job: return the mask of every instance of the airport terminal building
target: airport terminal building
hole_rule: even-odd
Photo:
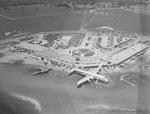
[[[89,58],[83,57],[74,57],[70,55],[62,54],[58,54],[58,53],[55,49],[51,49],[44,51],[39,52],[35,52],[34,55],[36,57],[42,58],[42,60],[46,61],[51,64],[62,67],[70,68],[70,70],[73,66],[74,65],[79,68],[95,68],[99,66],[115,66],[120,64],[124,62],[137,54],[144,52],[148,47],[142,43],[138,43],[130,47],[123,50],[121,50],[115,54],[112,55],[107,57],[105,61],[100,59],[100,57],[87,57]]]
[[[112,57],[107,58],[109,59],[107,60],[111,62],[111,64],[115,64],[116,65],[121,63],[125,61],[135,55],[146,50],[146,49],[149,47],[141,43],[138,43],[134,45],[116,54],[111,56]]]

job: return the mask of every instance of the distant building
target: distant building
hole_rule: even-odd
[[[69,55],[63,54],[62,54],[58,56],[57,59],[58,60],[62,62],[71,64],[74,63],[75,59],[75,57]]]
[[[108,37],[110,36],[104,35],[102,36],[100,37],[102,37],[101,42],[101,46],[103,47],[107,47],[108,43]]]
[[[58,45],[68,46],[68,44],[70,40],[72,37],[73,36],[62,36],[60,40],[56,43],[58,43]]]
[[[87,58],[76,58],[75,64],[77,67],[84,68],[93,68],[98,67],[98,66],[103,64],[105,62],[101,60],[103,59],[101,59],[97,57],[89,57]]]

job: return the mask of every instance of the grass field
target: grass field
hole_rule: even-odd
[[[23,6],[14,6],[10,7],[10,11],[1,10],[0,13],[0,15],[4,15],[12,18],[16,18],[29,16],[42,15],[47,14],[58,13],[69,12],[70,10],[71,9],[59,8],[54,7],[47,5],[29,5],[25,6],[22,7],[24,7],[24,11],[23,12],[21,7]],[[36,10],[37,8],[38,10],[38,11]]]
[[[0,27],[3,23],[4,24],[10,20],[0,16]]]
[[[73,36],[69,42],[69,43],[68,47],[77,46],[80,41],[82,38],[84,34],[77,34]]]
[[[130,32],[149,33],[150,31],[150,24],[147,23],[150,23],[150,16],[148,15],[142,14],[138,14],[131,12],[129,12],[117,9],[115,10],[110,10],[106,9],[108,10],[101,10],[101,12],[105,12],[106,13],[107,11],[108,15],[99,15],[92,20],[87,27],[88,28],[93,28],[103,26],[108,26],[113,27],[113,28],[118,30]]]
[[[92,56],[96,53],[93,51],[92,51],[85,53],[85,55],[83,56],[87,57]]]
[[[55,40],[56,40],[59,35],[60,34],[49,34],[44,37],[46,37],[45,40],[46,40],[50,43],[51,43]]]
[[[19,31],[36,32],[49,31],[66,30],[77,30],[81,27],[80,26],[82,19],[82,15],[80,14],[75,14],[77,15],[71,14],[66,14],[62,15],[56,15],[44,17],[40,17],[24,19],[20,20],[15,20],[0,26],[0,32],[1,34],[8,31],[12,31],[14,30]]]
[[[70,9],[52,7],[48,6],[38,5],[31,6],[33,5],[30,6],[24,6],[24,12],[21,11],[21,7],[20,6],[16,7],[12,7],[11,6],[10,11],[6,11],[0,10],[0,15],[8,16],[8,19],[7,17],[5,18],[0,16],[0,35],[3,36],[4,32],[16,30],[17,31],[37,32],[46,31],[65,30],[76,30],[80,29],[81,24],[83,20],[83,14],[81,13],[77,14],[67,13],[69,14],[64,14],[64,12],[70,12]],[[105,14],[100,14],[95,17],[87,26],[87,28],[92,28],[104,26],[110,26],[118,30],[120,30],[130,32],[138,32],[142,33],[146,32],[149,33],[150,31],[150,16],[142,14],[141,15],[131,12],[129,12],[117,9],[111,10],[107,9],[105,10],[101,10],[98,12],[102,12]],[[10,21],[9,17],[12,18],[20,18],[22,19],[15,20],[11,20]],[[93,16],[95,15],[91,14],[87,20]],[[46,15],[49,14],[56,14],[57,15]],[[35,10],[35,7],[37,7],[38,11]],[[56,13],[61,13],[59,14]],[[24,17],[26,18],[21,18]]]
[[[114,28],[115,29],[125,31],[131,31],[135,29],[138,29],[136,30],[140,29],[140,19],[139,15],[135,14],[129,15],[131,14],[124,11],[120,12],[119,10],[118,13],[112,11],[113,15],[112,14],[106,15],[99,15],[93,19],[89,25],[88,24],[87,28],[93,28],[101,26],[109,26]],[[109,10],[108,14],[110,12]]]
[[[0,12],[0,35],[3,36],[2,40],[4,37],[4,34],[5,32],[10,31],[10,32],[16,30],[14,31],[18,31],[37,32],[46,31],[65,30],[75,30],[79,29],[82,21],[82,14],[72,14],[70,13],[66,14],[66,12],[70,12],[70,9],[62,8],[51,7],[47,5],[31,5],[27,6],[22,6],[24,7],[24,11],[22,11],[21,6],[11,7],[10,6],[10,11],[5,11],[1,9]],[[37,8],[38,10],[38,11],[36,10]],[[9,22],[6,21],[10,20],[9,21]]]

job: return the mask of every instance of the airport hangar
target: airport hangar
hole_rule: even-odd
[[[116,54],[111,56],[111,57],[108,58],[108,60],[110,63],[110,65],[117,65],[127,60],[137,54],[141,52],[146,50],[147,48],[148,50],[148,46],[145,45],[141,43],[138,43],[134,45]]]

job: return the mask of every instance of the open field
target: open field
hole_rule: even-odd
[[[78,30],[80,26],[82,19],[82,15],[80,14],[75,15],[73,14],[65,14],[63,15],[56,15],[44,17],[31,18],[27,19],[19,20],[15,20],[0,26],[0,32],[1,34],[8,31],[14,31],[12,30],[21,31],[38,32],[46,31],[50,31],[65,30]]]
[[[10,20],[3,17],[0,16],[0,25],[1,25],[6,23]]]
[[[83,56],[87,57],[92,56],[96,53],[94,51],[90,51],[84,54],[86,55]]]
[[[9,11],[0,10],[0,32],[1,30],[0,34],[2,39],[5,38],[4,35],[5,32],[19,31],[36,32],[46,31],[65,30],[76,30],[80,28],[80,25],[82,21],[82,14],[78,14],[66,13],[71,11],[70,10],[70,9],[61,8],[51,7],[47,5],[32,5],[28,6],[22,6],[24,7],[24,11],[22,13],[21,6],[11,7]],[[38,11],[35,10],[38,8]]]
[[[101,26],[110,26],[117,30],[128,31],[132,32],[130,31],[133,29],[140,29],[140,17],[138,15],[132,14],[134,15],[128,15],[126,12],[125,14],[123,10],[122,13],[115,14],[111,15],[99,15],[93,19],[89,25],[88,24],[87,28],[93,28]]]
[[[84,35],[85,34],[77,34],[73,36],[69,42],[69,43],[68,47],[77,46],[78,44],[82,39]]]
[[[138,14],[131,12],[129,12],[117,9],[113,10],[108,10],[108,9],[104,11],[103,10],[99,10],[102,12],[107,13],[105,12],[109,13],[107,15],[105,14],[97,15],[91,22],[87,27],[88,28],[93,28],[101,26],[110,26],[117,30],[125,31],[130,32],[148,33],[150,32],[149,29],[150,31],[149,27],[150,29],[150,24],[147,23],[150,23],[150,16],[148,15],[142,14]]]
[[[53,42],[55,40],[56,40],[59,35],[60,34],[49,34],[44,37],[46,37],[45,40],[46,40],[50,43],[49,44]]]
[[[48,6],[38,5],[40,6],[24,6],[26,10],[24,12],[20,11],[20,7],[12,7],[12,10],[6,12],[1,10],[0,14],[3,15],[7,16],[11,18],[18,18],[18,20],[11,20],[8,22],[0,26],[0,35],[4,35],[4,32],[16,30],[17,31],[38,32],[45,31],[66,30],[79,30],[81,26],[82,23],[84,22],[83,13],[74,14],[70,13],[65,13],[64,15],[64,12],[70,12],[70,9],[52,7]],[[90,23],[88,23],[86,28],[92,28],[104,26],[110,26],[114,28],[115,29],[123,31],[132,32],[149,33],[150,23],[150,16],[148,15],[143,14],[139,14],[118,9],[111,10],[109,9],[103,9],[98,11],[99,12],[103,12],[101,15],[101,13],[93,18]],[[2,23],[9,19],[0,16],[0,23]],[[86,23],[89,18],[91,19],[94,14],[90,14],[90,15],[85,22]],[[39,7],[40,11],[35,11],[34,7]]]
[[[50,14],[59,13],[70,12],[70,9],[60,8],[58,8],[46,5],[26,5],[28,6],[23,6],[23,12],[22,10],[22,6],[14,6],[10,7],[10,11],[1,10],[0,13],[0,15],[4,15],[9,17],[14,18],[26,17],[30,16],[43,15]]]

